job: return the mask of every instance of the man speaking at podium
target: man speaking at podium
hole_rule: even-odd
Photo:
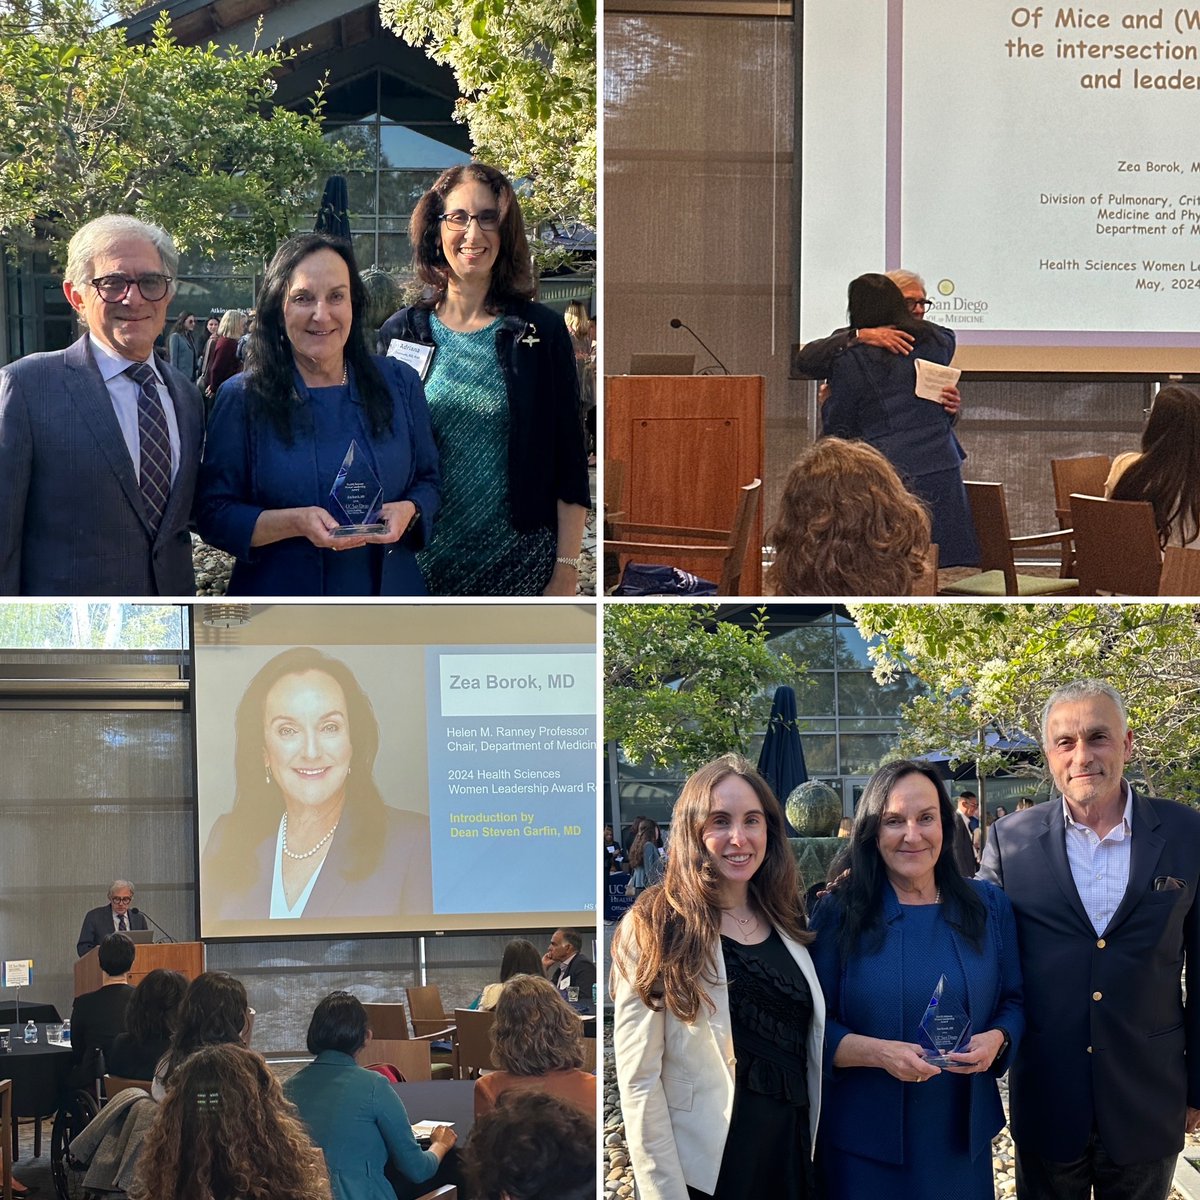
[[[133,885],[127,880],[116,880],[109,887],[107,904],[89,911],[84,918],[77,946],[77,953],[80,958],[102,942],[104,938],[115,932],[128,932],[132,930],[148,930],[148,922],[143,914],[130,911],[134,895]]]

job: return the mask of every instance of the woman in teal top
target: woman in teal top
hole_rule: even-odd
[[[329,1172],[334,1200],[395,1200],[395,1193],[384,1172],[389,1158],[409,1181],[420,1184],[433,1176],[448,1151],[455,1145],[456,1135],[449,1126],[436,1126],[431,1136],[431,1148],[425,1152],[417,1145],[405,1107],[384,1076],[357,1066],[354,1056],[366,1043],[369,1035],[367,1015],[360,1001],[344,991],[335,991],[318,1003],[309,1027],[306,1046],[317,1058],[284,1084],[285,1095],[294,1103],[314,1142],[322,1149]]]
[[[410,225],[416,271],[427,286],[427,299],[390,317],[379,332],[379,348],[421,366],[441,465],[442,504],[431,542],[417,557],[431,595],[575,595],[585,516],[591,501],[573,344],[561,315],[530,300],[534,292],[528,245],[518,202],[508,179],[493,167],[473,162],[444,172],[415,208]]]

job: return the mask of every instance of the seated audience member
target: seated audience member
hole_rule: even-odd
[[[318,1003],[307,1031],[307,1049],[318,1057],[289,1080],[283,1092],[294,1103],[306,1128],[323,1152],[328,1167],[334,1200],[395,1200],[395,1194],[383,1171],[389,1158],[406,1178],[417,1184],[431,1178],[457,1138],[452,1128],[441,1124],[433,1129],[429,1151],[419,1149],[403,1104],[384,1076],[360,1067],[354,1058],[370,1040],[367,1012],[357,998],[344,991],[335,991]]]
[[[491,1010],[495,1007],[506,982],[515,975],[522,974],[540,975],[542,971],[542,957],[530,941],[518,938],[510,940],[505,947],[500,966],[499,981],[486,986],[470,1007],[479,1010]]]
[[[584,941],[579,932],[573,929],[560,929],[555,931],[541,962],[551,982],[565,995],[570,987],[578,989],[578,1001],[591,1005],[596,977],[595,965],[580,953]]]
[[[201,1047],[178,1067],[171,1087],[144,1142],[130,1193],[130,1200],[320,1200],[331,1199],[330,1182],[323,1157],[284,1098],[277,1080],[259,1055],[239,1045],[210,1045]]]
[[[1127,453],[1116,456],[1105,484],[1105,496],[1118,500],[1143,500],[1152,503],[1161,546],[1200,547],[1200,394],[1191,388],[1173,385],[1161,389],[1156,397],[1141,439],[1141,454]]]
[[[476,1121],[464,1153],[467,1174],[472,1184],[469,1194],[477,1200],[595,1200],[595,1120],[590,1120],[575,1106],[543,1093],[511,1092],[502,1097],[496,1108]]]
[[[497,1004],[492,1028],[493,1060],[500,1069],[476,1080],[474,1093],[476,1117],[492,1110],[501,1094],[511,1089],[532,1089],[549,1093],[576,1104],[595,1121],[597,1077],[580,1069],[584,1060],[581,1019],[563,1001],[552,984],[539,975],[517,975],[508,981]]]
[[[125,1014],[125,1031],[116,1037],[106,1058],[108,1072],[125,1078],[149,1081],[153,1079],[158,1062],[168,1050],[179,1007],[187,988],[187,981],[181,973],[171,970],[157,969],[148,973],[134,990]]]
[[[252,1025],[253,1011],[250,1007],[245,989],[239,980],[223,972],[205,972],[191,981],[180,1004],[175,1028],[168,1051],[159,1064],[153,1079],[152,1094],[160,1103],[173,1084],[174,1073],[189,1055],[204,1045],[233,1044],[248,1046]]]
[[[827,436],[818,441],[792,465],[785,484],[783,499],[766,539],[777,555],[766,576],[767,591],[778,596],[909,595],[924,569],[930,545],[930,518],[921,502],[906,490],[893,467],[881,453],[865,443]]]
[[[88,1087],[97,1077],[96,1054],[101,1051],[107,1057],[114,1040],[125,1028],[126,1010],[135,991],[127,981],[136,955],[133,942],[124,934],[113,933],[106,936],[100,944],[98,956],[103,982],[99,989],[76,997],[71,1013],[72,1035],[72,1085],[78,1087]]]

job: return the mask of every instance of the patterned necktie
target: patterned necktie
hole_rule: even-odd
[[[171,450],[167,422],[152,369],[145,363],[136,363],[125,370],[138,387],[138,427],[140,447],[139,481],[148,519],[153,532],[157,533],[170,492]]]
[[[123,932],[127,931],[126,917],[123,913],[119,915],[119,930]]]

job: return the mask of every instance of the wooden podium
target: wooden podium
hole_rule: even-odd
[[[135,986],[151,971],[159,968],[180,971],[189,981],[205,971],[205,948],[202,942],[180,942],[176,943],[144,943],[135,946],[135,960],[130,973],[130,983]],[[75,997],[96,990],[103,985],[103,976],[98,959],[98,947],[94,947],[76,962],[74,972]]]
[[[728,528],[732,523],[741,487],[763,476],[765,380],[762,376],[608,376],[605,381],[605,458],[625,464],[623,492],[616,506],[626,522],[707,528]],[[743,569],[741,594],[761,595],[763,515],[760,503]],[[672,558],[672,563],[703,576],[712,571],[712,560]]]

